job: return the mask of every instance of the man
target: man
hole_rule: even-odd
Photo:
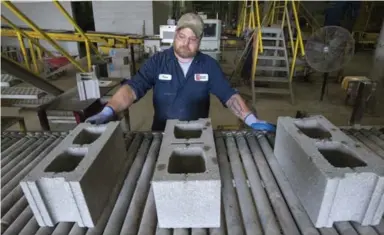
[[[154,55],[143,64],[137,74],[130,79],[125,81],[101,112],[87,119],[86,121],[95,124],[100,124],[105,123],[113,119],[116,113],[120,112],[128,108],[144,96],[149,89],[153,88],[153,101],[155,112],[152,128],[153,131],[164,131],[167,119],[192,120],[208,117],[210,102],[210,98],[209,94],[212,93],[239,118],[245,122],[248,126],[261,130],[274,131],[274,126],[258,119],[255,115],[251,113],[244,101],[236,91],[230,87],[229,81],[225,77],[217,61],[209,56],[199,52],[200,41],[203,35],[204,24],[202,20],[198,15],[191,13],[187,13],[180,18],[177,24],[173,46],[169,49]]]

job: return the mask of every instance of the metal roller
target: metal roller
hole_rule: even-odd
[[[263,229],[264,233],[270,235],[281,235],[279,226],[276,221],[274,214],[263,186],[262,185],[261,180],[254,162],[253,161],[249,150],[246,142],[242,134],[236,134],[236,140],[240,155],[250,186],[252,194]]]
[[[118,197],[124,182],[124,180],[128,171],[130,172],[134,169],[131,163],[132,155],[128,155],[128,158],[125,164],[124,169],[119,177],[119,181],[116,185],[111,194],[111,199],[112,198],[108,204],[104,209],[100,218],[97,223],[96,227],[88,229],[86,235],[97,235],[101,234],[105,231],[105,227],[107,223],[116,204],[116,201]],[[136,155],[138,155],[146,153],[149,147],[150,141],[151,136],[146,135],[143,141],[140,146],[139,150]],[[134,157],[137,150],[135,148],[138,146],[133,146],[135,139],[129,148]],[[141,138],[141,134],[137,134],[135,138]]]
[[[3,231],[9,226],[11,225],[14,220],[23,212],[28,205],[28,203],[25,197],[24,196],[18,200],[16,204],[1,218],[2,230]]]
[[[53,232],[52,235],[57,235],[68,234],[71,230],[74,225],[74,223],[68,222],[60,222],[62,223],[58,223]]]
[[[21,141],[16,142],[16,143],[6,150],[1,154],[3,157],[1,163],[1,168],[2,168],[8,164],[11,160],[19,154],[21,153],[27,148],[34,142],[38,139],[34,138],[27,138],[25,139],[21,139]],[[19,142],[22,142],[22,144],[19,144]]]
[[[9,227],[3,233],[3,235],[13,235],[17,234],[21,231],[31,218],[32,218],[33,214],[30,208],[28,207],[27,206],[24,210]]]
[[[340,235],[358,235],[358,234],[353,227],[349,222],[337,222],[335,223],[334,224],[335,229],[336,228]]]
[[[68,235],[85,235],[86,231],[87,233],[87,228],[82,228],[77,225],[77,223],[75,223]]]
[[[375,128],[371,128],[370,131],[370,132],[378,137],[383,140],[384,140],[384,133],[381,132]]]
[[[192,228],[191,231],[191,235],[207,235],[208,233],[207,234],[207,229],[203,228]]]
[[[235,181],[237,194],[239,199],[240,208],[243,216],[242,216],[246,233],[246,234],[251,235],[258,234],[262,234],[262,229],[256,212],[254,203],[248,186],[246,183],[246,178],[244,173],[242,164],[240,160],[239,154],[232,134],[227,134],[226,141],[227,150],[230,161],[230,164]]]
[[[265,158],[266,158],[283,194],[294,218],[299,227],[302,234],[305,235],[309,235],[319,234],[317,230],[314,228],[312,223],[305,211],[302,205],[292,189],[288,181],[282,171],[273,153],[272,149],[264,135],[259,134],[257,137],[259,141],[260,146],[264,153]]]
[[[146,194],[147,196],[149,191],[150,185],[150,181],[152,177],[154,171],[154,167],[156,162],[159,151],[161,140],[160,135],[154,134],[153,140],[151,145],[146,155],[146,159],[141,172],[139,179],[138,179],[135,191],[130,203],[130,205],[121,230],[120,235],[132,234],[136,234],[139,228],[140,222],[145,204]]]
[[[285,234],[291,235],[300,234],[300,233],[292,216],[281,192],[274,177],[264,156],[253,134],[248,133],[246,137],[249,146],[254,160],[260,173],[264,186],[268,194],[269,199],[277,217],[280,225]]]
[[[210,228],[209,230],[209,234],[212,235],[224,235],[226,234],[225,230],[226,231],[225,217],[224,212],[224,207],[222,202],[221,207],[221,219],[220,217],[221,223],[219,228]]]
[[[37,231],[35,235],[51,235],[54,229],[54,227],[40,227],[38,231]]]
[[[45,142],[50,144],[48,145],[42,145],[44,149],[38,153],[38,156],[33,159],[34,160],[30,159],[23,164],[23,168],[18,170],[16,174],[10,179],[6,177],[2,178],[2,179],[5,183],[4,187],[2,187],[1,194],[4,198],[14,187],[16,187],[23,178],[50,152],[61,142],[63,138],[59,138],[55,140],[52,137],[53,142],[48,141],[49,139]],[[31,155],[33,158],[35,154],[35,150]],[[29,156],[26,157],[29,158]]]
[[[173,231],[173,235],[189,235],[189,229],[179,228],[175,228]]]
[[[382,234],[384,234],[384,220],[382,219],[378,225],[374,226],[374,227],[377,232],[377,233]]]
[[[173,230],[172,229],[168,229],[162,228],[157,227],[156,234],[154,235],[171,235],[173,234]]]
[[[366,137],[361,133],[355,130],[349,130],[349,132],[361,142],[363,143],[370,149],[382,158],[384,158],[384,150],[379,147],[373,142]]]
[[[22,230],[23,231],[20,231],[19,235],[29,235],[34,234],[38,231],[39,227],[39,226],[35,218],[33,217],[32,217],[27,224]]]
[[[7,148],[1,151],[1,160],[3,161],[6,156],[10,153],[16,148],[25,143],[28,139],[26,138],[15,138],[16,141]]]
[[[320,228],[319,231],[321,235],[339,235],[337,231],[333,228]]]
[[[136,136],[128,152],[131,160],[135,159],[125,179],[122,187],[109,219],[107,222],[104,232],[105,235],[112,234],[119,234],[121,230],[125,216],[127,212],[130,201],[134,192],[135,186],[140,173],[140,170],[145,160],[145,154],[149,147],[149,139],[141,144],[142,136]]]
[[[19,141],[19,139],[13,138],[11,140],[6,143],[3,144],[2,142],[1,148],[1,152],[5,151],[6,150],[18,141]],[[3,159],[3,156],[2,157]]]
[[[139,230],[137,234],[138,235],[150,235],[155,234],[157,225],[157,217],[155,204],[153,190],[151,186],[150,189],[146,202]]]
[[[35,142],[34,147],[31,152],[29,152],[29,154],[20,159],[20,161],[15,163],[15,166],[11,167],[10,170],[2,175],[2,180],[1,182],[2,192],[1,191],[2,196],[7,194],[3,193],[3,187],[12,179],[23,169],[37,156],[47,147],[54,141],[54,138],[48,138],[40,142],[40,141]],[[11,165],[11,163],[8,164],[8,165],[3,168],[5,168]],[[26,155],[28,152],[29,151],[26,151]]]
[[[351,222],[352,225],[360,235],[380,235],[372,228],[374,227],[366,226],[362,226],[359,224],[355,222]]]
[[[239,235],[244,235],[244,230],[242,224],[239,207],[232,181],[232,175],[228,161],[227,154],[225,147],[224,141],[221,135],[216,135],[216,144],[217,156],[219,164],[222,188],[222,203],[224,206],[224,211],[226,222],[226,229],[228,232],[228,234]]]
[[[360,132],[364,135],[379,147],[383,150],[384,150],[384,140],[383,140],[377,136],[375,135],[371,132],[365,129],[360,129]]]
[[[24,151],[20,153],[11,160],[3,167],[1,168],[2,174],[3,175],[5,176],[10,171],[21,161],[23,160],[25,156],[26,156],[34,150],[45,141],[45,138],[40,138],[42,139],[36,139],[36,141],[31,142],[31,143]],[[2,185],[3,187],[3,184]]]
[[[23,195],[23,193],[21,188],[18,184],[6,197],[1,200],[1,212],[3,213],[7,213],[10,208],[13,207],[14,203],[16,203]]]
[[[7,146],[11,143],[12,139],[13,138],[7,137],[3,138],[1,138],[1,151],[5,150],[7,148],[4,146]]]

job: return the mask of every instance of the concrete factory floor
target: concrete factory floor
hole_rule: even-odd
[[[294,116],[297,110],[307,111],[310,114],[322,114],[335,124],[340,126],[347,125],[353,108],[344,105],[345,91],[341,89],[340,85],[332,80],[329,84],[327,94],[322,102],[319,101],[322,78],[322,74],[316,72],[310,76],[310,82],[305,82],[298,80],[294,82],[295,104],[291,105],[289,96],[267,96],[265,95],[258,97],[256,108],[260,117],[275,124],[278,116]],[[152,97],[152,90],[141,100],[130,108],[131,120],[131,126],[132,130],[150,130],[153,116]],[[355,75],[360,76],[369,75],[373,58],[373,52],[363,51],[357,53],[351,61],[345,68],[344,72],[345,76]],[[239,120],[227,109],[222,106],[216,97],[211,96],[211,105],[210,114],[215,128],[219,125],[237,125]],[[36,113],[31,111],[19,110],[15,108],[2,108],[2,116],[20,115],[25,117],[26,125],[29,131],[41,130]],[[362,121],[361,125],[384,125],[384,103],[382,100],[377,103],[376,114],[365,114]],[[76,85],[74,70],[63,77],[51,83],[63,89],[68,89]],[[230,74],[231,68],[234,64],[234,52],[225,52],[224,57],[225,63],[223,67],[226,73]],[[246,94],[250,94],[250,87],[241,86],[236,88],[241,92]],[[52,131],[59,130],[66,130],[65,126],[59,125],[52,126]],[[19,130],[17,124],[7,130]],[[380,93],[376,96],[383,96]]]

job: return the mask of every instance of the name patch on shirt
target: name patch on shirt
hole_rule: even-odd
[[[208,74],[195,74],[194,76],[194,80],[196,81],[200,81],[205,82],[209,80],[209,78]]]
[[[159,74],[159,80],[168,80],[168,81],[172,79],[172,75],[168,74]]]

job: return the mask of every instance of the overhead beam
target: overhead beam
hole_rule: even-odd
[[[48,82],[39,76],[30,71],[7,58],[2,55],[1,58],[1,69],[2,71],[6,71],[7,73],[12,75],[23,81],[32,85],[46,92],[55,96],[57,96],[63,93],[63,90],[62,90]]]

